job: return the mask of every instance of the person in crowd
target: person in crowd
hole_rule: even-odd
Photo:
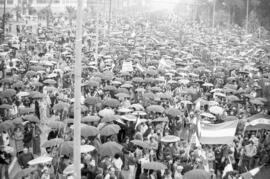
[[[22,169],[24,169],[28,167],[29,166],[28,162],[34,159],[34,157],[32,153],[30,152],[28,147],[24,147],[23,152],[24,153],[21,153],[18,157],[18,162]]]

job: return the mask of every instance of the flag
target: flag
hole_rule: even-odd
[[[140,72],[144,72],[145,70],[142,66],[142,65],[138,63],[135,65],[135,69],[136,67]]]
[[[243,179],[251,179],[261,171],[261,168],[265,165],[261,166],[260,166],[248,171],[249,172],[242,173],[241,175]]]
[[[202,144],[232,144],[234,139],[237,126],[238,122],[238,120],[234,120],[236,121],[230,121],[218,124],[206,124],[198,123],[197,128],[198,126],[198,129],[199,139]]]

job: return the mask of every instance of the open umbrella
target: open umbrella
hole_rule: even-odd
[[[47,79],[43,81],[43,83],[48,84],[56,84],[57,82],[55,80],[51,79]]]
[[[21,81],[19,81],[15,83],[11,86],[14,88],[21,88],[25,86],[23,82]]]
[[[151,123],[156,122],[168,122],[169,121],[167,117],[160,117],[158,118],[157,118],[151,121],[153,122]]]
[[[211,106],[209,109],[210,112],[214,114],[217,114],[221,115],[224,111],[225,110],[221,107],[217,106]]]
[[[85,105],[89,106],[92,105],[96,105],[101,102],[100,98],[92,96],[91,97],[87,97],[84,102],[85,104]]]
[[[100,135],[103,136],[110,136],[116,134],[118,134],[120,130],[121,129],[119,125],[114,124],[111,124],[107,125],[100,129]]]
[[[164,112],[164,108],[162,106],[158,105],[152,105],[147,107],[147,111],[152,112],[159,113],[163,113]]]
[[[135,108],[137,110],[144,110],[144,108],[141,104],[137,103],[139,104],[133,104],[129,107],[131,108]]]
[[[81,145],[80,149],[81,153],[86,153],[91,152],[95,150],[95,147],[91,145]]]
[[[5,121],[0,123],[0,132],[6,131],[6,133],[9,129],[13,129],[14,128],[14,124],[13,123],[11,120],[7,120]]]
[[[129,98],[131,96],[129,94],[123,93],[117,93],[115,96],[119,98]]]
[[[52,139],[45,141],[43,145],[42,146],[42,147],[47,148],[48,148],[61,145],[64,141],[62,138],[55,138],[53,139]]]
[[[257,105],[264,105],[264,103],[262,101],[255,98],[256,99],[252,99],[251,98],[250,103]]]
[[[66,141],[62,143],[59,148],[59,151],[61,155],[66,155],[68,156],[73,154],[73,141]]]
[[[107,123],[112,122],[118,120],[120,117],[117,115],[105,115],[107,116],[103,116],[101,120],[101,122],[104,122],[102,123],[107,122],[109,122]]]
[[[142,168],[150,170],[163,170],[167,169],[167,166],[165,164],[158,162],[146,162],[148,163],[143,163],[142,166]]]
[[[16,95],[16,91],[13,89],[7,89],[1,92],[1,96],[6,97],[11,97]]]
[[[2,104],[1,106],[0,104],[0,109],[11,109],[12,107],[12,105],[6,104]]]
[[[108,85],[104,87],[103,90],[106,91],[116,91],[118,89],[114,86],[112,86]]]
[[[21,97],[27,96],[31,93],[27,92],[21,91],[20,92],[16,94],[16,96]]]
[[[145,141],[139,140],[132,140],[131,142],[135,145],[136,145],[145,149],[151,149],[151,147],[149,143]]]
[[[40,122],[40,121],[37,116],[31,114],[29,115],[23,116],[23,119],[29,121],[29,122],[33,122],[37,123]]]
[[[104,116],[114,115],[115,114],[114,110],[110,109],[104,109],[100,111],[99,110],[99,115],[103,117]]]
[[[86,116],[82,118],[81,121],[82,122],[87,122],[85,123],[90,122],[96,122],[100,120],[100,117],[98,116]]]
[[[120,106],[120,103],[117,99],[111,98],[104,100],[103,103],[105,106],[112,107],[112,108]]]
[[[67,103],[62,102],[58,103],[53,106],[53,110],[58,111],[64,110],[68,110],[69,106],[69,104]]]
[[[28,162],[28,163],[31,167],[31,165],[43,164],[51,162],[53,158],[48,156],[42,156],[38,157]]]
[[[123,113],[129,113],[133,111],[132,109],[125,108],[122,108],[118,109],[118,112]]]
[[[165,136],[161,138],[161,142],[168,143],[176,142],[180,141],[180,138],[177,136],[172,135],[169,135]]]
[[[194,169],[190,171],[188,171],[188,172],[184,174],[184,179],[211,179],[211,174],[205,171],[206,170],[198,169]]]
[[[97,81],[91,80],[89,81],[84,84],[85,86],[94,87],[98,87],[99,86],[99,82]]]
[[[122,150],[123,146],[115,142],[107,142],[101,145],[100,146],[99,150],[97,151],[100,153],[101,157],[108,156],[113,156],[118,153],[122,153]]]
[[[61,121],[50,121],[47,123],[47,127],[48,126],[53,129],[57,129],[64,128],[64,123]]]
[[[210,113],[204,112],[199,115],[210,118],[215,118],[215,116]]]
[[[121,119],[128,121],[133,121],[133,122],[137,120],[137,117],[133,115],[129,114],[121,116]]]
[[[81,127],[81,135],[84,137],[97,136],[99,134],[99,130],[95,127],[94,126],[90,126],[86,125],[86,126]]]
[[[179,116],[181,113],[181,111],[175,108],[169,108],[165,110],[165,114],[166,114],[173,117]]]
[[[74,165],[72,164],[70,165],[69,165],[63,170],[63,174],[66,175],[73,174],[75,172],[74,169]],[[80,168],[83,168],[84,165],[82,164],[80,164]]]

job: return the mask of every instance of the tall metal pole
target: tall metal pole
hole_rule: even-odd
[[[110,35],[111,21],[112,5],[112,0],[110,0],[109,3],[109,20],[108,24],[109,22],[108,27],[108,35]]]
[[[74,120],[74,145],[73,149],[74,159],[74,178],[79,179],[81,179],[81,166],[80,168],[81,162],[80,148],[81,144],[81,123],[80,125],[81,117],[81,74],[82,68],[81,70],[81,65],[82,55],[81,57],[82,51],[82,11],[82,0],[78,0],[77,11],[76,32],[75,53],[75,65],[74,69],[75,79],[75,84],[74,89],[75,87],[75,96],[74,115],[75,119]]]
[[[96,65],[98,61],[98,53],[99,39],[99,8],[97,11],[97,17],[96,22],[97,20],[96,25],[96,41],[95,54],[96,54],[95,59]]]
[[[5,38],[5,29],[6,17],[5,19],[6,11],[6,0],[4,0],[4,4],[3,15],[2,23],[3,27],[3,39],[2,39],[4,42]]]
[[[247,0],[246,13],[246,32],[248,32],[249,16],[249,0]]]
[[[216,0],[213,0],[213,10],[212,23],[212,28],[216,27],[215,26],[215,14],[216,4]]]

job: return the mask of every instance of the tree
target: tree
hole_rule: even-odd
[[[73,21],[76,17],[76,9],[75,8],[71,6],[67,6],[66,9],[68,15],[69,23],[71,26],[72,24],[72,19]]]
[[[270,9],[269,11],[270,7],[270,1],[268,0],[260,0],[260,2],[256,8],[256,12],[261,26],[265,27],[266,29],[270,31]]]

